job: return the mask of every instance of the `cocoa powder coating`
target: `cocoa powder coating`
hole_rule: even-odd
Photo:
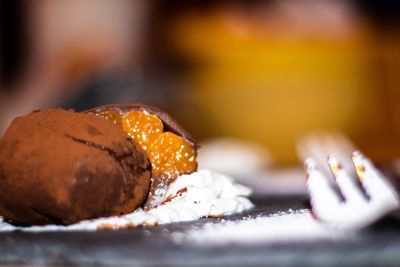
[[[13,224],[21,225],[70,224],[86,219],[124,214],[133,211],[145,201],[149,190],[151,174],[151,165],[145,152],[125,133],[111,122],[87,113],[79,113],[57,109],[52,109],[32,113],[14,120],[0,142],[0,215]]]

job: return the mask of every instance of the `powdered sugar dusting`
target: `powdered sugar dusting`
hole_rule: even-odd
[[[186,232],[178,232],[172,233],[172,240],[178,243],[184,243],[198,245],[225,245],[229,243],[245,244],[290,242],[309,241],[324,239],[333,240],[352,237],[354,233],[342,232],[328,227],[320,223],[313,218],[309,210],[304,209],[295,211],[290,210],[270,215],[244,218],[239,221],[232,221],[224,220],[218,224],[212,223],[208,223],[198,228],[194,228]]]

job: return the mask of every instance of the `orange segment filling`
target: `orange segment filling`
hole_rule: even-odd
[[[171,132],[164,132],[163,122],[156,116],[145,111],[134,111],[128,112],[122,116],[114,111],[102,111],[99,115],[114,122],[117,125],[135,140],[146,152],[152,164],[152,170],[153,174],[162,174],[166,173],[173,174],[179,174],[194,172],[197,168],[196,156],[197,156],[195,149],[183,138]]]
[[[122,119],[122,129],[132,137],[136,142],[140,144],[147,153],[154,139],[163,132],[163,124],[161,120],[156,116],[144,111],[132,111],[125,114]]]
[[[111,121],[115,124],[122,128],[122,119],[119,113],[118,113],[114,111],[103,111],[97,114],[99,115],[99,116],[107,119]]]
[[[187,143],[183,138],[173,133],[169,132],[164,132],[157,137],[152,144],[151,147],[147,153],[148,153],[153,169],[153,173],[157,174],[166,173],[173,173],[178,174],[190,172],[196,170],[197,166],[196,159],[196,153],[192,146]]]

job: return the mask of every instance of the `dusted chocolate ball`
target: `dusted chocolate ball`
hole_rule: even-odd
[[[10,222],[19,225],[70,224],[86,219],[124,214],[133,211],[145,201],[149,190],[151,174],[151,165],[147,156],[143,149],[125,133],[111,122],[90,114],[67,111],[60,109],[50,109],[32,113],[14,120],[0,142],[0,215]]]

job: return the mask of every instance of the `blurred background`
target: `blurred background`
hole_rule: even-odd
[[[80,111],[100,104],[139,102],[155,105],[168,111],[200,141],[223,135],[251,141],[267,149],[276,163],[284,165],[297,162],[295,140],[313,130],[338,130],[351,137],[361,149],[375,160],[383,162],[400,156],[400,3],[396,1],[311,0],[240,1],[214,0],[193,1],[171,0],[165,1],[113,0],[15,0],[0,2],[0,133],[4,132],[13,118],[36,109],[59,106]]]

